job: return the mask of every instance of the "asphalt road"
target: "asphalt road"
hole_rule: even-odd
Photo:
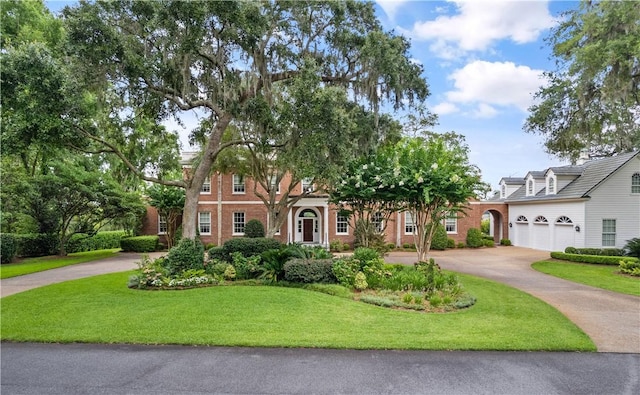
[[[1,343],[1,391],[2,395],[17,394],[377,394],[614,394],[640,394],[640,354],[518,352],[458,352],[295,349],[267,349],[170,346]]]

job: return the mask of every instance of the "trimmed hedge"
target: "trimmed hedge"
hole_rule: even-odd
[[[37,257],[41,256],[54,255],[58,253],[59,242],[58,235],[52,234],[13,234],[16,242],[16,256],[21,257]]]
[[[120,239],[120,247],[123,252],[152,252],[156,251],[159,244],[159,236],[136,236],[134,237],[128,237]]]
[[[224,243],[221,251],[216,248],[209,249],[209,257],[212,258],[222,259],[231,263],[231,255],[236,252],[240,253],[245,257],[260,255],[264,252],[273,249],[278,249],[281,247],[281,243],[277,240],[270,238],[248,238],[247,237],[230,239]]]
[[[0,252],[1,258],[0,263],[4,264],[6,263],[10,263],[16,255],[17,248],[15,239],[14,235],[10,234],[0,234]]]
[[[284,266],[284,276],[285,280],[298,283],[335,283],[338,281],[332,271],[333,261],[330,259],[290,259]]]
[[[92,236],[85,234],[76,234],[72,235],[66,246],[66,251],[69,253],[89,251],[107,249],[120,248],[120,242],[122,238],[126,237],[127,233],[126,231],[102,231],[104,232],[99,232]]]
[[[472,228],[468,230],[466,238],[466,245],[469,247],[474,248],[478,248],[483,246],[483,235],[480,229],[474,228]]]
[[[557,259],[569,261],[574,262],[595,264],[612,265],[619,265],[620,261],[633,262],[637,262],[639,258],[627,257],[614,256],[592,255],[588,255],[574,254],[559,252],[551,252],[551,257]]]
[[[564,252],[571,254],[587,255],[606,256],[624,256],[625,254],[623,249],[611,248],[584,248],[566,247]]]

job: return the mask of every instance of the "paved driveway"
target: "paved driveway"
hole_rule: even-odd
[[[434,251],[430,254],[442,268],[486,278],[510,285],[526,292],[552,305],[565,315],[590,336],[600,352],[640,353],[640,297],[625,295],[567,281],[535,271],[530,266],[533,262],[549,258],[549,252],[517,247],[498,247],[477,250],[467,249],[440,251]],[[390,262],[413,263],[416,258],[415,253],[392,253],[386,259]]]

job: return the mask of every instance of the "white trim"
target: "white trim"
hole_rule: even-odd
[[[200,194],[203,195],[211,195],[211,191],[212,189],[211,187],[212,185],[210,176],[209,178],[205,179],[201,187]],[[203,189],[205,185],[208,185],[208,191],[203,191]]]
[[[336,230],[335,235],[349,235],[349,219],[343,215],[340,215],[339,211],[337,211],[335,212],[335,216]],[[346,232],[339,232],[338,230],[338,226],[339,220],[338,222],[338,217],[342,217],[346,220],[342,222],[346,222]]]
[[[246,193],[246,181],[244,176],[237,174],[232,174],[232,181],[231,179],[232,187],[232,194],[237,195],[245,195]],[[243,191],[236,191],[235,189],[236,185],[240,185],[240,183],[236,184],[235,179],[237,177],[239,177],[242,181],[242,183]]]
[[[413,220],[413,216],[411,212],[409,211],[405,211],[404,214],[404,235],[415,235],[416,233],[415,221]],[[410,224],[411,222],[412,231],[407,233],[407,229],[409,221],[407,221],[408,217],[409,215],[411,218]]]
[[[246,227],[246,213],[243,211],[234,211],[232,214],[232,235],[237,236],[241,236],[245,234],[245,232],[236,232],[236,225],[238,224],[236,221],[236,214],[242,214],[243,221],[242,226],[243,224],[243,230],[245,225]]]
[[[166,231],[162,232],[161,229],[161,221],[162,217],[158,212],[158,217],[157,230],[158,230],[157,234],[160,235],[166,235],[167,233]],[[168,224],[166,220],[164,221],[165,225],[165,227],[168,231]]]
[[[200,235],[211,235],[211,229],[212,225],[211,216],[211,212],[209,211],[206,211],[202,212],[198,212],[198,230]],[[209,216],[209,232],[202,232],[201,229],[201,214],[208,214]]]

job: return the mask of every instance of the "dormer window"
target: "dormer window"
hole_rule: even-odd
[[[550,176],[549,178],[548,176],[548,181],[547,194],[554,194],[556,193],[556,189],[555,182],[556,181],[554,177]]]
[[[533,196],[534,194],[534,182],[531,178],[527,183],[527,196]]]
[[[505,198],[506,196],[506,184],[502,184],[501,187],[501,198]]]
[[[631,193],[640,193],[640,173],[635,173],[632,175],[631,182]]]

